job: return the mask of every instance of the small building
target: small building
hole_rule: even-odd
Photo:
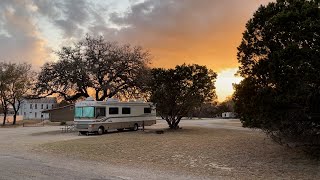
[[[50,114],[48,119],[52,122],[61,122],[74,121],[74,104],[69,105],[65,106],[42,111],[42,113]]]
[[[237,114],[234,112],[223,112],[222,114],[222,118],[227,118],[225,119],[230,118],[236,118]]]
[[[55,97],[45,97],[47,98],[33,99],[26,99],[22,100],[19,111],[18,110],[18,115],[22,115],[23,117],[23,119],[48,119],[50,114],[42,113],[43,110],[48,110],[53,108],[57,106],[57,101]]]

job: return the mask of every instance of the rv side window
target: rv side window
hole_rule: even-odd
[[[144,113],[148,114],[151,113],[151,108],[144,108]]]
[[[131,114],[131,108],[125,107],[123,107],[122,110],[122,114]]]
[[[97,107],[96,110],[96,117],[105,116],[106,116],[106,108],[104,107]]]
[[[119,114],[119,108],[117,107],[110,107],[109,110],[109,114]]]

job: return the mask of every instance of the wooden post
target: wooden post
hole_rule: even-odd
[[[145,129],[145,122],[143,120],[143,132]]]

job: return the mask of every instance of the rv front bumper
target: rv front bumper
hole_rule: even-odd
[[[76,130],[79,131],[91,132],[95,132],[98,131],[98,127],[95,127],[94,124],[77,124],[76,126]]]

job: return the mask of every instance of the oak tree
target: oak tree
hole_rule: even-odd
[[[238,59],[240,64],[239,73],[244,79],[240,84],[236,85],[236,91],[234,97],[236,111],[239,115],[244,126],[255,128],[260,128],[264,130],[280,143],[289,142],[301,145],[320,145],[320,37],[320,3],[316,0],[278,0],[265,6],[261,6],[254,14],[253,18],[248,21],[241,44],[238,48]]]
[[[201,106],[204,102],[212,102],[216,96],[215,92],[215,88],[214,84],[217,76],[217,74],[211,70],[207,69],[207,67],[194,64],[190,65],[182,64],[184,65],[177,66],[173,69],[168,69],[156,68],[151,71],[152,77],[150,81],[149,89],[151,94],[150,101],[156,104],[157,112],[162,118],[166,120],[168,124],[171,129],[177,129],[180,121],[183,117],[187,117],[190,112]]]
[[[54,94],[58,94],[65,100],[70,101],[74,101],[80,98],[89,97],[92,92],[96,100],[101,101],[119,94],[125,94],[129,91],[136,91],[142,85],[140,81],[143,77],[148,68],[147,66],[150,60],[150,57],[148,52],[139,47],[127,45],[120,45],[116,43],[106,41],[102,36],[96,38],[94,37],[88,36],[83,40],[78,42],[73,46],[62,47],[62,49],[57,53],[59,60],[56,62],[47,63],[43,66],[38,78],[37,90],[39,94],[46,96]]]

